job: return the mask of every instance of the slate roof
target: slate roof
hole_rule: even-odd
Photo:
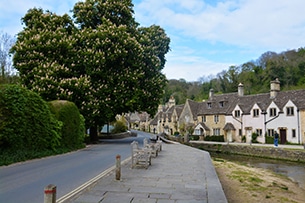
[[[191,112],[193,116],[194,121],[195,120],[197,119],[198,112],[199,106],[200,108],[200,103],[198,102],[196,102],[192,100],[187,99],[187,101],[186,101],[189,105]]]
[[[236,130],[233,124],[229,122],[227,123],[226,123],[223,129],[223,130],[227,131],[232,130]]]
[[[222,114],[226,114],[230,108],[234,108],[236,103],[237,97],[238,99],[238,94],[236,93],[227,93],[229,94],[225,94],[215,95],[210,99],[206,101],[200,103],[198,109],[198,115],[209,115]]]
[[[206,124],[201,122],[196,126],[201,125],[206,131],[210,131],[210,128],[206,126]]]
[[[270,98],[270,93],[266,93],[253,95],[249,95],[239,96],[238,93],[231,93],[225,94],[215,95],[210,99],[205,101],[198,104],[197,109],[197,116],[204,115],[212,115],[221,114],[230,115],[233,111],[237,104],[241,109],[244,114],[250,114],[252,108],[256,103],[263,112],[267,109],[273,101],[279,108],[282,112],[284,107],[290,99],[296,105],[299,110],[305,110],[305,90],[293,90],[289,91],[283,91],[278,92],[275,98]]]
[[[176,105],[174,110],[175,110],[178,117],[180,117],[182,111],[184,107],[184,104],[180,104],[182,105]]]

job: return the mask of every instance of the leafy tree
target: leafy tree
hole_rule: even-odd
[[[89,28],[96,29],[100,25],[104,24],[104,20],[106,19],[113,23],[113,24],[117,26],[124,25],[132,29],[138,25],[133,17],[134,10],[133,12],[133,5],[131,0],[119,0],[121,1],[113,0],[87,0],[84,2],[79,2],[74,5],[73,11],[73,15],[76,20],[74,21],[82,28]]]
[[[150,113],[156,111],[159,102],[163,95],[162,89],[166,83],[166,78],[161,72],[165,63],[165,55],[169,50],[169,39],[162,28],[158,26],[152,26],[148,28],[139,28],[133,17],[132,4],[130,0],[119,1],[111,0],[88,0],[75,4],[73,9],[76,25],[68,15],[59,16],[48,11],[44,12],[40,9],[30,9],[23,19],[25,26],[24,30],[18,34],[17,43],[12,49],[14,63],[20,74],[22,82],[26,87],[37,92],[46,100],[64,99],[74,102],[86,119],[86,125],[90,128],[90,136],[93,141],[97,140],[97,126],[114,120],[116,114],[132,111],[146,111]]]

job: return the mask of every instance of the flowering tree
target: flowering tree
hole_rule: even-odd
[[[163,94],[163,89],[166,83],[166,78],[161,72],[165,63],[165,55],[169,50],[169,39],[166,35],[164,30],[158,26],[152,26],[148,28],[137,28],[138,24],[134,20],[131,0],[87,0],[75,4],[73,11],[75,22],[67,15],[59,16],[48,11],[44,12],[40,9],[30,9],[22,20],[26,27],[19,33],[16,45],[12,49],[14,65],[20,73],[21,80],[26,87],[37,92],[46,100],[66,99],[74,102],[85,117],[87,126],[91,128],[90,133],[93,141],[97,139],[97,126],[105,123],[114,119],[116,114],[132,111],[146,111],[150,113],[154,113]]]

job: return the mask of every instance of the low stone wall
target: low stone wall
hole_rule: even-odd
[[[215,144],[197,143],[190,143],[191,146],[194,147],[208,151],[223,153],[235,154],[251,156],[266,158],[277,159],[292,161],[301,162],[305,163],[305,150],[285,149],[281,148],[267,147],[252,146],[230,145]]]

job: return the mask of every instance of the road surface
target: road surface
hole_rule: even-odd
[[[39,203],[43,202],[44,196],[44,187],[50,184],[53,184],[57,186],[57,199],[68,193],[84,183],[88,181],[115,164],[115,158],[117,154],[121,154],[121,160],[128,158],[131,154],[130,143],[135,140],[139,141],[140,146],[143,142],[144,137],[150,137],[151,134],[140,132],[138,132],[138,136],[128,138],[112,140],[103,140],[101,144],[88,146],[84,149],[74,152],[66,154],[28,161],[7,166],[0,167],[0,203]]]

